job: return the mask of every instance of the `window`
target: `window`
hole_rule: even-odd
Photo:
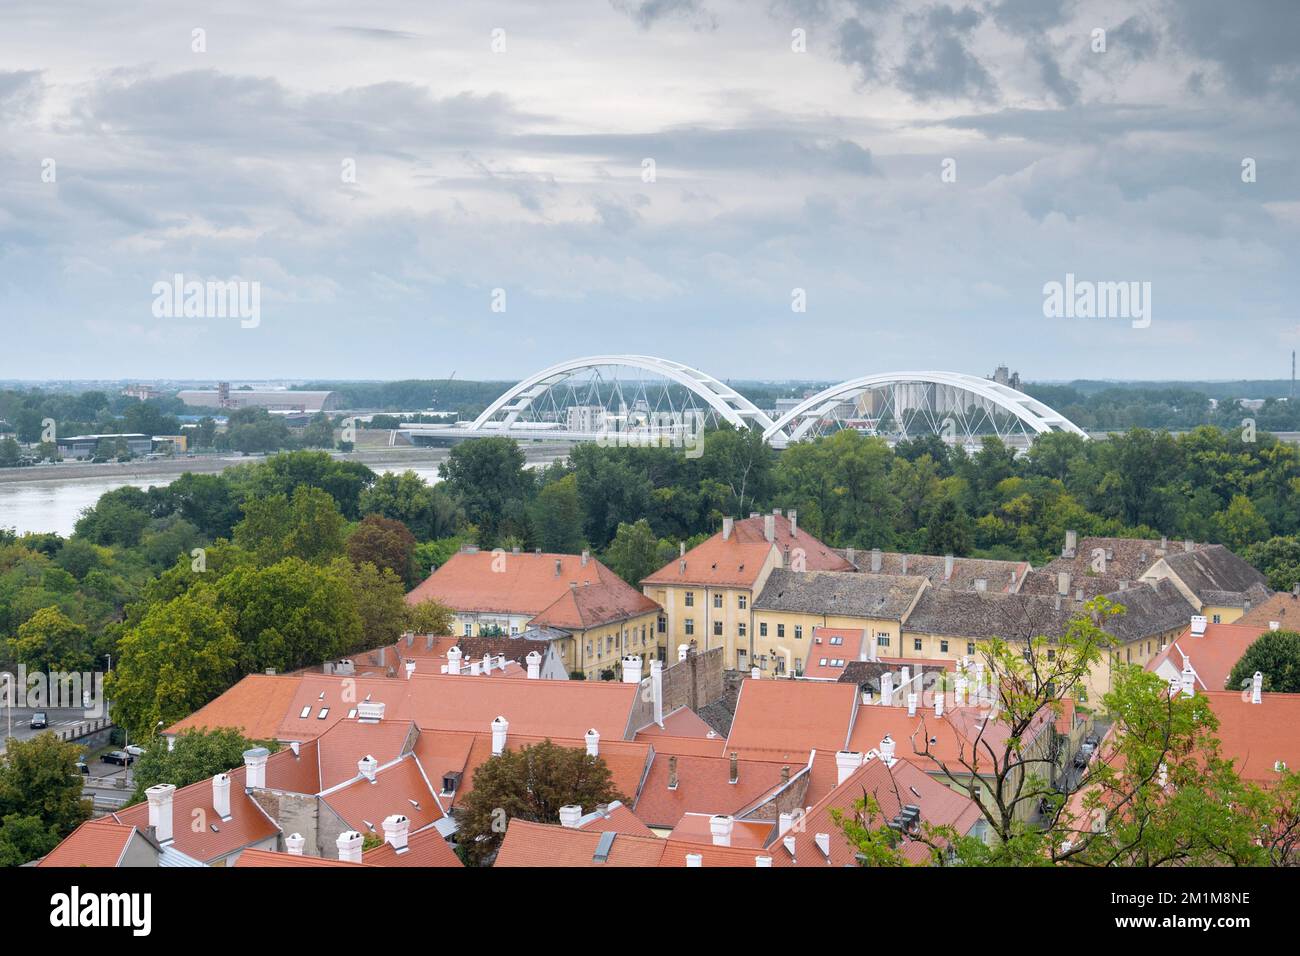
[[[666,634],[666,617],[660,616],[657,621],[657,632],[660,634]]]
[[[967,651],[966,651],[968,655],[974,655],[975,651],[975,642],[967,642]]]
[[[300,719],[305,719],[309,717],[311,712],[311,704],[303,707],[300,713]]]
[[[914,638],[913,643],[914,651],[920,652],[923,648],[923,643],[921,638]]]
[[[694,607],[694,593],[689,591],[685,593],[684,602],[685,607]]]
[[[694,634],[694,622],[692,618],[686,618],[684,624],[684,633],[689,636]]]
[[[1221,615],[1215,613],[1212,617],[1212,623],[1217,624],[1221,623]]]
[[[713,634],[716,636],[722,636],[723,632],[723,623],[720,619],[713,622]]]
[[[845,661],[841,658],[836,658],[831,660],[831,666],[837,667],[841,668],[845,666]]]
[[[1056,651],[1053,649],[1048,649],[1047,654],[1047,660],[1050,662],[1055,661],[1056,657]]]
[[[356,718],[358,711],[355,707],[348,710],[347,719],[351,720]]]
[[[741,610],[747,610],[747,595],[743,594],[738,594],[738,608]]]
[[[802,673],[802,658],[794,658],[794,668],[797,673]]]
[[[949,649],[949,644],[948,640],[940,640],[940,647],[941,653],[948,653]]]
[[[878,647],[889,647],[891,643],[891,639],[888,634],[878,633],[877,636],[877,643]]]
[[[768,626],[766,622],[759,622],[759,637],[768,637]]]
[[[324,719],[328,716],[329,710],[329,706],[321,707],[317,715],[317,719]]]
[[[785,634],[785,625],[782,623],[777,623],[777,638],[784,638]]]
[[[713,607],[716,609],[721,609],[723,605],[723,596],[720,592],[713,595]]]
[[[745,638],[747,635],[747,627],[745,623],[740,623],[737,630],[739,638]]]
[[[513,636],[519,634],[519,626],[511,624],[510,629],[510,634]]]
[[[803,635],[803,625],[794,625],[794,639],[802,639]]]
[[[819,659],[819,665],[824,667],[828,665],[828,658],[823,657]]]
[[[463,626],[463,634],[467,637],[472,636],[472,623],[467,622]]]
[[[834,646],[843,645],[843,638],[836,636],[832,636],[829,641],[830,645]]]

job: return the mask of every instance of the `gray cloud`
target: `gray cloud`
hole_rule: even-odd
[[[895,74],[901,88],[919,99],[966,97],[979,100],[991,100],[996,94],[998,85],[971,49],[969,35],[982,22],[983,14],[969,6],[957,9],[945,4],[938,4],[911,19],[907,51]]]
[[[717,18],[698,0],[610,0],[611,6],[616,10],[627,15],[643,29],[648,29],[658,21],[673,19],[685,21],[695,28],[712,30],[717,28]]]

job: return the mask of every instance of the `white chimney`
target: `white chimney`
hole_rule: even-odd
[[[485,676],[490,676],[492,669],[492,658],[489,653],[485,653],[482,663],[482,668],[481,673]]]
[[[787,836],[783,838],[783,845],[793,861],[795,858],[797,843],[795,837],[791,836]]]
[[[774,542],[775,536],[775,517],[772,515],[765,515],[763,520],[764,522],[764,536],[766,541],[770,542]]]
[[[797,537],[797,511],[794,509],[789,509],[788,516],[789,528],[791,537]]]
[[[635,655],[631,655],[623,658],[623,663],[622,682],[626,683],[639,684],[642,678],[642,657]]]
[[[702,867],[702,855],[697,853],[687,853],[685,857],[687,867]]]
[[[881,741],[879,751],[882,760],[887,767],[892,767],[895,762],[895,756],[896,744],[891,735],[887,734]]]
[[[1269,621],[1268,626],[1270,631],[1276,631],[1280,629],[1280,621]]]
[[[886,672],[881,675],[881,705],[887,707],[893,705],[893,676],[891,672]]]
[[[710,820],[710,826],[713,846],[731,846],[731,839],[734,826],[734,818],[727,815],[713,815]]]
[[[880,573],[882,565],[882,553],[880,548],[872,548],[871,553],[870,565],[872,573]]]
[[[722,535],[724,541],[730,539],[732,535],[734,527],[734,519],[731,517],[723,517]]]
[[[1206,633],[1207,623],[1207,618],[1203,615],[1195,615],[1191,617],[1191,636],[1202,636]]]
[[[934,707],[935,717],[940,719],[943,715],[944,709],[944,690],[940,687],[935,689]]]
[[[290,855],[294,855],[299,856],[303,855],[303,851],[305,840],[301,834],[296,832],[287,836],[285,839],[286,852]]]
[[[447,652],[447,674],[457,675],[460,673],[462,656],[462,650],[457,646],[453,646]]]
[[[967,685],[968,682],[964,672],[959,672],[955,679],[955,696],[954,705],[958,707],[963,707],[966,705]]]
[[[259,747],[244,751],[243,755],[246,768],[246,776],[245,787],[251,789],[265,788],[266,784],[265,769],[270,752],[265,748]]]
[[[687,659],[690,647],[686,642],[678,645],[677,650],[679,662]]]
[[[404,666],[407,679],[410,679],[416,670],[416,661],[413,659],[405,659]]]
[[[563,827],[575,829],[579,826],[579,822],[582,816],[582,807],[579,805],[565,805],[560,808],[560,822]]]
[[[227,821],[231,819],[230,780],[228,773],[219,773],[212,778],[213,796],[213,808],[222,821]]]
[[[586,567],[590,560],[590,551],[586,549],[581,551],[581,566]]]
[[[396,851],[401,852],[407,850],[410,826],[410,819],[404,815],[395,814],[387,817],[383,822],[385,841],[393,846]]]
[[[654,721],[658,726],[663,727],[663,688],[662,684],[663,662],[655,658],[650,664],[651,686],[653,701]]]
[[[148,825],[154,828],[156,838],[159,843],[167,843],[173,840],[173,797],[176,790],[175,784],[159,784],[150,787],[145,791],[148,803]]]
[[[362,863],[363,836],[358,832],[349,830],[340,834],[336,841],[339,860],[343,862]]]
[[[596,729],[593,728],[588,730],[585,735],[585,739],[587,754],[594,757],[599,756],[599,745],[600,735]]]
[[[527,667],[527,678],[533,680],[540,679],[540,667],[542,656],[538,651],[534,650],[529,652],[525,659]]]
[[[794,823],[794,819],[795,815],[791,812],[786,811],[779,814],[778,825],[778,837],[784,836],[792,827]]]
[[[908,716],[912,717],[916,715],[918,699],[918,695],[914,692],[910,692],[907,696],[907,708]]]
[[[751,672],[750,677],[754,680],[761,680],[761,671],[759,667],[755,666],[751,668]]]
[[[1068,572],[1058,572],[1057,579],[1057,593],[1062,596],[1068,596],[1070,590],[1071,576]]]
[[[944,580],[947,581],[951,579],[954,567],[954,556],[950,554],[945,555],[944,564],[945,569],[944,574]]]
[[[1077,531],[1068,529],[1065,533],[1065,545],[1062,552],[1062,557],[1070,558],[1075,556],[1077,545]]]
[[[836,753],[836,762],[838,778],[837,785],[844,783],[863,763],[863,754],[857,752],[841,751]]]
[[[900,690],[908,686],[911,681],[911,671],[910,666],[905,665],[900,668],[900,679],[899,688]]]
[[[498,716],[491,722],[492,740],[492,752],[493,756],[498,756],[502,754],[505,748],[509,723],[504,716]]]
[[[1256,671],[1253,676],[1252,683],[1251,700],[1252,704],[1260,704],[1262,701],[1262,687],[1263,677],[1262,672]]]
[[[815,843],[824,856],[829,859],[830,855],[830,838],[828,833],[815,833]]]
[[[382,701],[365,700],[358,703],[357,708],[357,720],[365,722],[378,722],[383,720],[386,712],[386,704]]]
[[[1181,678],[1180,689],[1183,694],[1190,697],[1195,695],[1195,673],[1189,661],[1185,665],[1181,673]]]
[[[360,775],[368,781],[372,783],[376,781],[378,761],[371,755],[367,755],[358,760],[358,770]]]

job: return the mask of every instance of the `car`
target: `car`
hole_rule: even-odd
[[[48,728],[48,718],[46,712],[35,712],[30,721],[30,726],[32,730],[40,729],[44,729]]]
[[[1085,767],[1088,763],[1092,754],[1095,749],[1095,744],[1085,741],[1081,745],[1074,757],[1073,763],[1075,767],[1080,768]]]
[[[76,762],[76,766],[79,773],[85,775],[89,775],[90,771],[84,757],[79,757]]]
[[[101,761],[106,763],[117,764],[125,767],[134,762],[135,756],[123,750],[116,750],[107,752],[101,756]]]
[[[129,745],[124,748],[130,755],[136,758],[142,757],[144,753],[144,749],[136,745]]]

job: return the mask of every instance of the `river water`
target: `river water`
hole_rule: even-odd
[[[68,478],[0,483],[0,528],[14,528],[18,533],[35,532],[54,532],[64,536],[71,534],[82,512],[96,503],[101,495],[116,488],[131,485],[143,488],[168,485],[177,475],[156,475],[135,477]],[[438,482],[436,462],[393,466],[414,471],[427,482]],[[378,472],[389,469],[377,464],[372,467]]]

